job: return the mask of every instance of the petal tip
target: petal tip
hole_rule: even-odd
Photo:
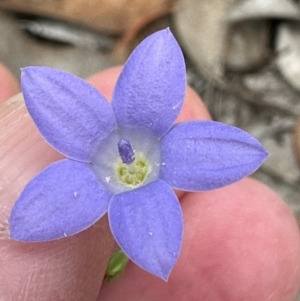
[[[49,67],[35,66],[28,66],[26,67],[20,68],[21,72],[21,86],[24,81],[24,77],[26,81],[26,77],[31,75],[35,73],[40,73],[45,72],[43,73],[50,72],[55,69]]]
[[[168,282],[169,278],[174,267],[173,265],[169,270],[169,271],[159,274],[155,275],[156,276],[160,278],[166,282]]]

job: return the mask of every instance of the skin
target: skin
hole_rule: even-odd
[[[181,255],[167,283],[147,273],[130,262],[124,273],[117,282],[101,285],[110,253],[117,247],[110,233],[106,218],[101,219],[97,224],[77,235],[57,241],[44,243],[23,243],[4,239],[0,239],[0,300],[47,301],[92,301],[97,300],[106,301],[181,301],[185,300],[194,301],[290,301],[294,300],[300,284],[300,238],[298,228],[293,216],[282,199],[270,189],[253,179],[246,179],[221,189],[208,192],[187,193],[177,192],[182,205],[185,224],[184,240]],[[62,158],[41,137],[27,113],[21,95],[8,99],[19,92],[18,84],[6,68],[0,65],[0,159],[0,237],[7,236],[5,222],[16,199],[28,181],[50,163]],[[194,91],[188,87],[183,109],[177,121],[196,119],[210,119],[210,115]],[[110,99],[120,68],[114,68],[93,76],[87,80]]]

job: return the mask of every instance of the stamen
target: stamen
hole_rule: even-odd
[[[134,151],[129,141],[125,139],[121,139],[118,143],[118,150],[123,163],[128,165],[134,162],[135,158],[134,155]]]

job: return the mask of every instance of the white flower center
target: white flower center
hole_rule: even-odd
[[[99,143],[91,159],[93,169],[96,175],[103,184],[113,193],[120,193],[124,191],[131,190],[149,183],[157,179],[158,179],[161,162],[161,150],[160,141],[150,133],[132,128],[130,129],[123,129],[120,131],[111,133],[108,137]],[[118,146],[121,140],[124,139],[129,142],[133,149],[134,153],[134,159],[132,163],[124,163],[124,157],[122,161],[119,151]]]

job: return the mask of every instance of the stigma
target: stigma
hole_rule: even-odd
[[[135,158],[134,154],[134,150],[131,145],[129,141],[125,139],[121,139],[118,143],[118,148],[119,154],[123,163],[128,165],[134,162]]]

